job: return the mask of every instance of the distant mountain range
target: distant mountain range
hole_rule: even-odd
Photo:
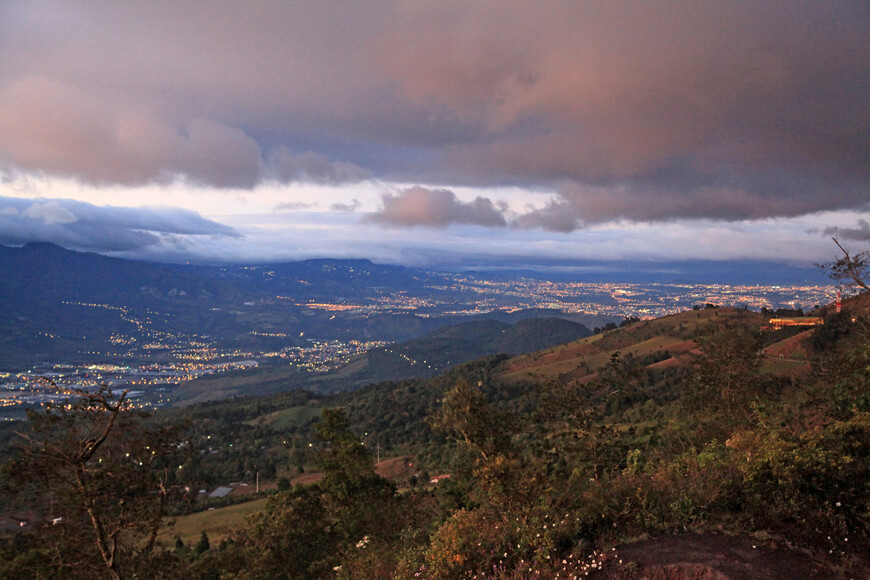
[[[117,345],[168,344],[180,338],[211,342],[221,347],[253,352],[307,344],[307,339],[404,341],[420,337],[443,326],[485,320],[513,323],[526,318],[567,315],[551,310],[498,310],[474,316],[452,315],[436,311],[423,314],[399,304],[365,312],[352,308],[355,303],[387,300],[437,297],[444,305],[460,298],[442,276],[421,270],[375,264],[367,260],[311,260],[289,263],[225,267],[172,265],[132,261],[67,250],[49,243],[32,243],[19,248],[0,247],[0,369],[22,368],[42,361],[71,362],[118,359],[124,350]],[[334,310],[311,308],[306,305],[321,302],[335,304]]]

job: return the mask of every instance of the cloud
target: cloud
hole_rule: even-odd
[[[20,213],[24,217],[34,219],[42,219],[45,225],[64,224],[76,223],[79,219],[70,211],[64,207],[57,201],[49,201],[51,202],[41,203],[35,202]],[[12,211],[11,215],[15,215],[18,213],[15,208],[6,208]]]
[[[97,184],[113,183],[134,184],[170,181],[180,176],[192,181],[218,187],[251,187],[257,183],[261,172],[260,149],[256,142],[241,129],[202,117],[194,117],[181,128],[175,127],[146,112],[134,110],[105,100],[101,95],[86,92],[65,83],[41,77],[28,77],[5,85],[0,91],[0,162],[19,171],[45,172],[74,177]]]
[[[727,218],[737,215],[787,215],[866,204],[870,172],[870,113],[865,105],[870,99],[870,47],[865,40],[870,10],[858,2],[789,6],[773,2],[676,2],[666,6],[623,2],[593,3],[552,1],[534,4],[501,1],[496,12],[487,4],[456,2],[417,4],[401,12],[400,19],[378,43],[380,63],[413,101],[434,110],[445,110],[478,130],[482,138],[452,143],[443,151],[452,168],[464,176],[528,183],[571,181],[574,189],[605,187],[621,193],[594,200],[593,208],[567,193],[564,202],[580,210],[601,211],[603,220],[628,215],[641,221],[685,216]]]
[[[542,229],[557,232],[568,233],[580,227],[580,218],[575,209],[569,202],[563,201],[550,201],[545,207],[533,210],[519,216],[513,220],[512,225],[522,229]]]
[[[698,187],[690,195],[678,189],[658,187],[650,187],[640,192],[636,185],[623,185],[606,187],[580,185],[567,181],[556,194],[556,198],[543,207],[517,216],[512,225],[525,229],[534,228],[562,232],[566,232],[606,222],[622,220],[630,222],[659,222],[711,216],[728,221],[736,221],[758,219],[774,215],[796,216],[812,212],[815,206],[808,200],[792,199],[788,208],[776,208],[778,200],[756,195],[746,190],[718,186]]]
[[[857,222],[856,227],[852,228],[826,227],[822,233],[826,236],[833,236],[843,240],[853,240],[866,242],[870,240],[870,222],[860,218]]]
[[[353,199],[350,203],[335,203],[330,206],[330,209],[333,211],[345,213],[352,213],[358,210],[361,206],[361,202],[357,199]]]
[[[332,185],[337,185],[365,181],[373,178],[372,172],[350,162],[331,161],[325,156],[310,151],[299,155],[294,155],[286,147],[280,147],[270,154],[269,168],[273,175],[281,182],[303,182]]]
[[[367,220],[385,225],[407,227],[418,226],[442,228],[452,224],[472,224],[491,227],[502,227],[506,225],[504,214],[505,208],[499,208],[488,198],[478,197],[470,202],[463,202],[451,191],[443,189],[430,189],[420,186],[415,186],[394,194],[384,194],[382,198],[383,207],[378,211],[367,216]]]
[[[847,0],[798,4],[767,0],[679,0],[667,3],[502,0],[498,2],[386,0],[335,3],[302,1],[242,3],[214,0],[205,11],[199,4],[159,0],[147,3],[45,0],[10,4],[0,22],[0,170],[69,177],[91,184],[137,184],[183,180],[220,188],[252,188],[269,181],[343,185],[374,179],[405,183],[482,186],[519,185],[559,194],[556,204],[521,219],[518,225],[559,230],[616,219],[652,222],[690,217],[725,219],[797,215],[866,206],[870,182],[870,43],[866,42],[870,11],[865,3]]]
[[[285,202],[277,205],[275,208],[276,211],[294,211],[304,209],[308,209],[316,206],[316,204],[304,202]]]
[[[178,244],[178,240],[194,236],[239,237],[239,233],[231,228],[204,218],[194,212],[176,208],[126,208],[98,206],[76,201],[60,199],[28,199],[0,197],[0,245],[20,245],[36,241],[50,242],[73,249],[112,252],[135,251],[171,243]]]

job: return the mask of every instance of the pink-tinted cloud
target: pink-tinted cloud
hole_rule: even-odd
[[[780,216],[864,206],[870,195],[870,8],[857,0],[789,4],[776,0],[679,0],[667,3],[566,0],[443,1],[381,0],[336,2],[212,0],[208,2],[157,0],[147,3],[45,0],[7,4],[0,22],[0,171],[70,176],[90,183],[140,183],[184,179],[220,187],[251,187],[274,180],[345,184],[373,178],[398,182],[485,185],[520,184],[559,194],[559,204],[521,219],[522,225],[557,229],[620,218],[643,221],[690,217]]]
[[[386,225],[406,227],[418,226],[442,228],[452,224],[472,224],[493,227],[505,227],[504,208],[500,208],[487,198],[479,197],[469,202],[460,201],[452,191],[441,189],[428,189],[419,185],[402,191],[397,194],[385,194],[382,199],[383,203],[382,209],[367,216],[367,220]]]
[[[792,159],[794,163],[835,158],[845,166],[867,172],[866,145],[861,146],[870,118],[865,106],[868,47],[867,8],[851,2],[796,6],[773,2],[675,2],[662,4],[615,1],[606,3],[547,0],[531,4],[526,2],[470,3],[460,1],[420,4],[400,13],[400,20],[380,42],[382,62],[412,99],[448,107],[458,115],[482,119],[483,128],[497,136],[494,147],[473,143],[467,149],[490,153],[493,165],[503,160],[507,172],[519,161],[513,152],[524,143],[554,149],[534,155],[518,170],[523,173],[556,173],[570,177],[623,177],[647,172],[680,155],[698,156],[699,162],[727,160],[750,164]],[[537,132],[510,133],[523,122]]]
[[[627,217],[643,220],[685,216],[713,217],[786,215],[868,202],[870,167],[870,54],[868,8],[857,2],[836,2],[823,5],[758,2],[567,2],[557,1],[525,2],[416,4],[400,13],[400,20],[378,44],[380,61],[414,102],[451,111],[456,117],[476,126],[484,138],[453,144],[446,149],[447,160],[463,175],[529,182],[563,180],[575,183],[568,190],[614,188],[604,196],[564,193],[563,203],[577,210],[579,220]],[[551,212],[553,217],[568,228],[564,216]]]
[[[60,82],[40,77],[30,77],[8,85],[0,93],[0,160],[20,170],[40,171],[75,177],[96,183],[117,183],[138,184],[153,181],[168,181],[179,176],[220,187],[251,187],[258,181],[260,172],[260,149],[256,142],[242,130],[203,118],[192,118],[182,131],[172,127],[149,114],[109,102]]]

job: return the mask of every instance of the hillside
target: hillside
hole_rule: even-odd
[[[521,320],[513,324],[491,320],[477,321],[441,328],[417,339],[375,349],[354,357],[334,370],[322,373],[312,373],[297,367],[272,365],[220,377],[198,379],[184,384],[175,391],[174,398],[181,405],[241,395],[262,395],[295,388],[324,393],[358,388],[368,384],[386,381],[432,377],[455,365],[494,354],[519,354],[575,340],[591,333],[584,325],[557,318],[534,318]]]
[[[690,363],[697,351],[697,342],[706,326],[712,323],[727,324],[739,324],[760,327],[764,320],[758,313],[732,308],[714,308],[689,311],[657,319],[637,322],[628,326],[593,336],[568,344],[519,357],[508,362],[500,378],[508,383],[533,382],[543,380],[557,380],[576,386],[597,378],[597,371],[602,368],[615,356],[626,357],[646,361],[646,366],[652,369],[683,367]]]
[[[161,566],[171,566],[175,576],[229,578],[255,570],[263,577],[273,577],[320,562],[317,577],[462,579],[480,575],[508,578],[582,576],[635,580],[642,577],[731,579],[800,577],[841,579],[866,576],[870,566],[870,393],[867,297],[844,301],[844,313],[824,313],[825,324],[816,328],[760,332],[766,321],[760,314],[741,309],[708,308],[642,321],[519,356],[497,356],[468,361],[430,378],[387,380],[344,392],[283,391],[266,397],[245,396],[169,410],[157,417],[163,425],[187,421],[185,443],[198,451],[181,459],[175,476],[210,490],[236,481],[291,489],[275,493],[243,523],[238,508],[227,512],[235,542],[197,554],[188,547],[164,554]],[[556,337],[562,326],[529,320],[515,331],[493,322],[442,329],[405,346],[404,356],[449,344],[471,348],[471,339],[530,343],[529,332]],[[185,538],[196,538],[198,525],[226,535],[220,503],[197,503],[198,509],[217,508],[183,520]],[[403,468],[387,472],[389,481],[374,472],[374,453]],[[281,546],[281,561],[261,549],[264,544]]]
[[[251,329],[265,328],[257,313],[244,311],[242,303],[264,299],[264,294],[244,285],[195,275],[157,264],[110,258],[95,254],[69,251],[51,244],[32,243],[20,248],[0,247],[0,325],[4,330],[0,339],[0,366],[20,366],[42,360],[63,360],[68,363],[87,359],[86,352],[106,352],[119,350],[112,347],[112,335],[131,336],[142,342],[169,334],[208,335],[223,336],[229,341],[249,333]]]

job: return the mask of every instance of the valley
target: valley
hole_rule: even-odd
[[[360,387],[371,382],[432,376],[458,363],[494,353],[520,354],[549,346],[538,338],[552,330],[513,329],[519,322],[532,319],[563,320],[593,329],[626,320],[662,317],[706,304],[753,309],[770,308],[808,309],[832,301],[837,289],[831,285],[692,284],[681,282],[593,282],[545,279],[527,271],[516,276],[435,272],[375,264],[365,260],[313,260],[295,263],[221,267],[179,266],[130,262],[67,250],[48,244],[33,244],[20,248],[0,248],[0,325],[0,421],[22,418],[26,409],[47,399],[45,378],[64,386],[89,389],[103,383],[115,389],[129,389],[141,408],[158,408],[178,402],[201,401],[242,394],[261,394],[294,388],[329,391]],[[568,331],[563,326],[550,340],[564,343],[582,334],[581,327]],[[438,338],[435,331],[457,326],[464,330]],[[513,338],[500,336],[511,329]]]
[[[723,549],[740,569],[775,574],[786,565],[814,571],[810,577],[847,578],[866,569],[868,448],[867,333],[870,305],[866,294],[846,296],[838,313],[834,286],[746,286],[488,279],[459,274],[388,271],[368,262],[321,261],[264,268],[202,269],[180,276],[176,267],[138,265],[115,296],[47,276],[8,331],[54,346],[0,374],[3,390],[0,430],[9,494],[0,501],[0,572],[21,575],[43,551],[64,549],[94,559],[93,545],[65,540],[70,532],[89,538],[89,522],[76,511],[82,498],[101,508],[97,518],[128,531],[119,536],[133,552],[153,533],[154,569],[167,576],[198,578],[277,577],[465,579],[494,569],[497,577],[557,578],[578,572],[625,580],[665,568],[719,574]],[[823,324],[769,329],[770,316],[796,316],[804,310]],[[69,495],[67,474],[77,468],[91,483]],[[138,505],[157,506],[141,513],[122,508],[131,497]],[[151,282],[146,293],[130,277],[145,275]],[[97,259],[95,268],[129,268]],[[43,326],[37,338],[26,334],[38,320]],[[110,434],[95,455],[100,432]],[[318,295],[306,278],[325,289]]]

